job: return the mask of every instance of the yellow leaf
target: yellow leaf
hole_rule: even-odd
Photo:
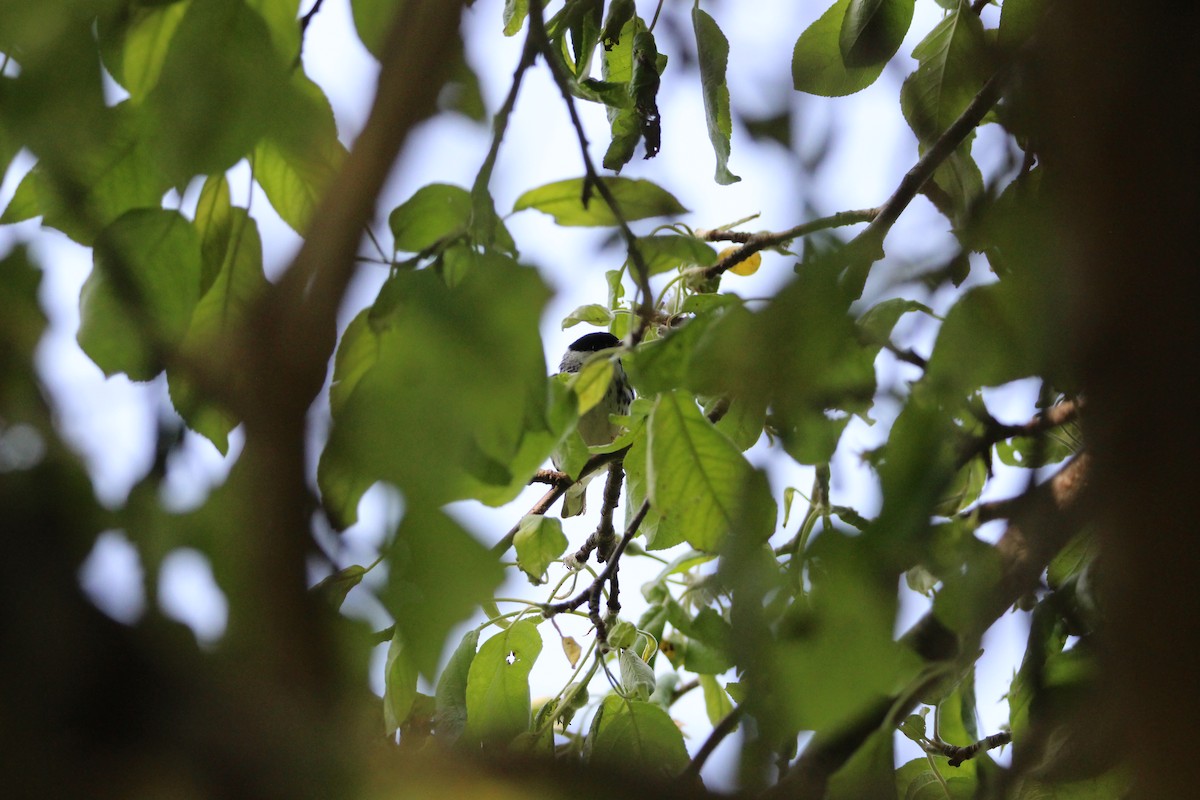
[[[761,253],[755,252],[750,255],[744,260],[729,269],[728,271],[741,276],[748,276],[757,272],[761,265],[762,260]],[[718,256],[718,261],[722,260],[741,249],[741,246],[732,246],[722,250]]]
[[[563,650],[571,667],[574,668],[578,662],[582,652],[581,647],[573,637],[563,637],[562,642]]]

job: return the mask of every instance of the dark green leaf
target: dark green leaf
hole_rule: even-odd
[[[227,250],[220,268],[211,285],[195,306],[188,329],[180,345],[182,351],[200,359],[227,346],[248,319],[255,303],[268,286],[263,270],[262,246],[255,221],[241,208],[231,209],[228,224]],[[190,427],[210,440],[223,455],[228,451],[228,434],[239,422],[229,411],[215,405],[198,390],[185,373],[172,369],[168,374],[168,384],[173,405]]]
[[[398,12],[404,4],[404,0],[351,0],[351,7],[354,24],[359,37],[366,49],[377,59],[381,59],[387,35]]]
[[[398,627],[389,645],[385,669],[384,718],[385,732],[391,736],[407,718],[412,708],[417,695],[418,671],[403,640]]]
[[[842,25],[852,0],[838,0],[825,13],[802,33],[795,45],[792,63],[793,82],[795,90],[828,97],[844,96],[860,91],[873,83],[882,72],[885,63],[879,62],[872,66],[856,67],[847,66],[842,59],[840,40]]]
[[[202,268],[199,238],[190,222],[175,211],[145,209],[128,212],[103,231],[95,242],[93,271],[81,290],[80,309],[81,322],[77,338],[80,346],[107,375],[124,372],[133,380],[150,380],[162,370],[161,348],[173,347],[184,336],[197,302]]]
[[[445,737],[452,742],[459,738],[466,726],[467,714],[466,693],[470,667],[475,656],[479,637],[479,630],[473,628],[466,633],[439,677],[435,691],[436,703],[435,729],[438,737]]]
[[[615,226],[619,220],[595,189],[591,186],[586,203],[584,197],[585,178],[577,178],[554,182],[528,191],[521,195],[514,205],[514,212],[531,208],[552,215],[560,226]],[[617,204],[621,216],[628,222],[653,217],[682,214],[688,212],[670,193],[651,182],[643,179],[603,178]]]
[[[364,567],[356,564],[344,568],[335,572],[323,579],[311,588],[312,592],[320,597],[334,609],[340,609],[350,591],[356,586],[360,584],[366,572]]]
[[[529,673],[542,648],[542,640],[535,623],[527,620],[516,623],[487,640],[480,648],[471,663],[466,688],[467,727],[466,735],[473,741],[502,746],[527,729],[531,716]]]
[[[827,794],[828,800],[859,800],[863,798],[875,798],[879,800],[895,797],[894,747],[892,730],[885,730],[875,732],[831,778]]]
[[[870,67],[880,63],[886,63],[897,52],[910,26],[914,10],[914,0],[851,0],[842,24],[839,36],[839,47],[844,64],[849,68]]]
[[[689,759],[680,730],[662,708],[656,704],[638,700],[629,700],[613,695],[605,699],[595,717],[588,735],[587,756],[592,763],[667,777],[675,777],[687,766]]]

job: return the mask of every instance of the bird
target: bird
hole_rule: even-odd
[[[621,426],[610,419],[610,415],[625,416],[633,399],[633,391],[619,360],[614,363],[613,375],[603,400],[579,418],[577,429],[583,440],[589,447],[611,443],[621,430]],[[621,340],[609,332],[594,332],[578,338],[569,345],[559,365],[559,373],[578,373],[588,359],[596,353],[620,346]],[[586,487],[592,476],[590,474],[571,486],[565,494],[561,514],[563,518],[578,516],[586,511]],[[552,457],[556,469],[561,469],[561,459],[556,452]]]

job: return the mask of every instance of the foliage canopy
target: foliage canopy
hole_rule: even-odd
[[[176,415],[224,454],[240,424],[247,443],[227,481],[195,512],[171,514],[156,499],[175,436],[165,424],[155,465],[119,508],[101,508],[42,394],[32,357],[46,323],[36,296],[43,269],[19,246],[0,265],[0,487],[6,527],[29,539],[30,602],[52,610],[52,628],[85,647],[85,665],[125,664],[133,690],[103,670],[86,678],[92,690],[174,698],[196,716],[193,730],[157,716],[129,740],[176,765],[182,751],[217,748],[195,771],[150,768],[115,744],[92,755],[113,773],[112,793],[188,788],[222,795],[221,760],[288,773],[262,793],[289,797],[316,786],[358,797],[408,782],[414,797],[448,792],[440,759],[536,764],[519,788],[560,775],[634,777],[686,797],[715,745],[741,729],[740,787],[769,797],[1118,797],[1131,782],[1118,754],[1072,738],[1080,708],[1096,696],[1104,598],[1095,578],[1098,548],[1083,495],[1093,457],[1081,434],[1086,379],[1059,340],[1073,322],[1054,203],[1057,176],[1040,151],[1028,76],[1049,2],[938,0],[942,19],[921,37],[897,102],[919,145],[913,168],[878,208],[846,210],[773,232],[684,225],[687,203],[649,179],[618,175],[640,151],[647,159],[673,145],[656,101],[663,82],[697,79],[719,186],[743,180],[730,169],[736,114],[725,78],[732,41],[717,20],[732,9],[617,0],[507,0],[494,33],[524,40],[507,100],[489,117],[459,34],[460,3],[351,0],[358,37],[382,65],[377,98],[362,136],[344,148],[325,92],[303,71],[304,30],[321,22],[319,0],[301,16],[300,0],[3,0],[0,7],[0,166],[7,172],[22,149],[36,158],[0,217],[4,225],[35,219],[93,251],[93,268],[80,296],[79,348],[107,375],[165,382]],[[150,618],[126,630],[99,616],[80,595],[74,574],[98,533],[115,528],[130,536],[151,575],[176,547],[206,553],[231,606],[228,634],[207,652]],[[626,254],[608,274],[609,296],[575,309],[562,324],[610,329],[624,344],[568,381],[548,374],[539,324],[552,292],[507,226],[510,214],[535,212],[562,226],[612,230]],[[895,64],[914,18],[914,0],[838,0],[797,36],[790,74],[796,91],[831,99],[864,90]],[[580,138],[581,175],[529,188],[499,211],[490,189],[511,113],[528,69],[549,70]],[[369,229],[383,182],[412,127],[434,112],[492,121],[494,141],[471,187],[432,182],[386,213],[389,236]],[[354,525],[365,493],[381,481],[401,492],[404,512],[372,564],[332,564],[314,587],[304,578],[322,528]],[[978,728],[974,670],[984,632],[1014,606],[1032,613],[1027,650],[1008,691],[1009,729]],[[852,419],[870,424],[886,404],[898,408],[883,445],[863,456],[880,488],[878,509],[839,503],[835,456]],[[918,196],[943,215],[957,251],[902,280],[888,252],[890,229]],[[283,277],[268,281],[256,214],[235,204],[226,173],[244,161],[275,212],[305,240]],[[574,427],[613,381],[618,357],[638,395],[615,442],[588,450]],[[549,509],[574,478],[608,476],[599,527],[577,551]],[[539,479],[551,488],[533,508],[516,510],[508,536],[483,544],[444,506],[462,499],[502,507]],[[335,317],[368,237],[389,277],[341,332]],[[1000,423],[984,397],[990,389],[1032,379],[1039,389],[1026,422]],[[549,699],[531,700],[530,671],[557,637],[573,672]],[[743,299],[735,282],[758,269],[765,251],[794,270],[770,298]],[[812,487],[778,487],[746,452],[756,446],[811,469]],[[395,623],[376,633],[337,613],[350,591],[371,591]],[[686,745],[671,708],[689,692],[701,692],[712,733]],[[383,702],[360,699],[370,646],[388,643]],[[999,463],[1029,472],[1017,498],[983,500]],[[1009,160],[981,170],[973,148],[981,125],[994,129]],[[603,106],[612,134],[593,155],[576,115]],[[930,611],[905,633],[893,631],[902,592],[925,595]],[[105,706],[100,722],[57,708],[86,741],[123,718]],[[640,587],[619,581],[625,563],[661,560],[659,576]],[[533,585],[526,598],[496,598],[502,580],[520,569]],[[583,644],[557,630],[565,616],[585,617],[592,628]],[[327,437],[310,435],[306,419],[314,400],[332,421]],[[938,331],[930,347],[904,339],[914,318]],[[42,765],[39,734],[6,750]],[[897,765],[896,740],[914,741],[927,755]],[[1002,769],[988,752],[1012,741],[1019,756]],[[662,32],[660,14],[690,23],[684,38]],[[639,587],[646,609],[633,619],[621,607]],[[378,755],[379,719],[399,749]],[[66,652],[41,645],[27,652],[59,664]],[[997,519],[1005,526],[997,542],[976,532]],[[541,471],[557,449],[565,475]],[[63,709],[75,694],[49,693]]]

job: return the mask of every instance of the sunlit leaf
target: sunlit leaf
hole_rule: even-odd
[[[532,208],[551,215],[558,224],[566,226],[614,226],[619,220],[594,187],[589,187],[586,203],[584,197],[585,179],[578,178],[554,182],[528,191],[521,195],[514,204],[514,212]],[[621,216],[627,221],[686,213],[686,209],[668,192],[647,180],[622,178],[602,178],[614,198]]]
[[[469,675],[470,666],[475,656],[479,637],[478,629],[473,628],[466,633],[443,670],[438,680],[435,693],[436,703],[435,730],[438,736],[454,741],[461,735],[466,726],[467,714],[466,689]]]
[[[480,648],[470,666],[466,689],[467,725],[465,735],[486,745],[503,745],[528,728],[531,715],[529,673],[542,648],[542,640],[535,623],[527,620],[515,624],[491,637]]]

